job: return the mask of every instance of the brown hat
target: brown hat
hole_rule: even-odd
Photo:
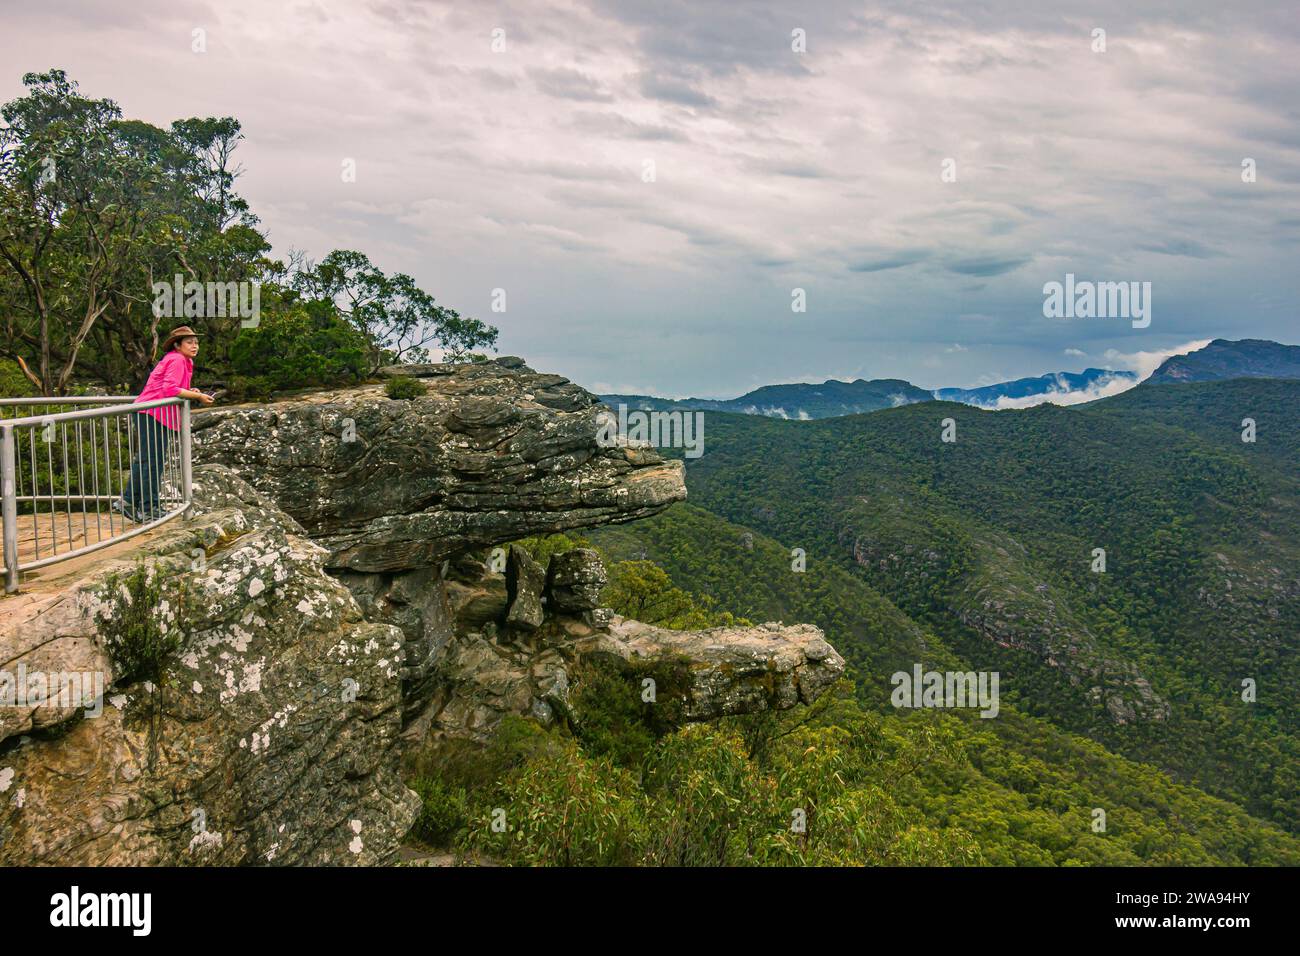
[[[161,353],[165,354],[171,349],[175,342],[181,339],[192,336],[196,337],[200,334],[195,331],[188,326],[181,326],[172,330],[162,344],[160,350]]]

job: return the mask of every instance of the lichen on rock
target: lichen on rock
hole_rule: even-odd
[[[396,773],[401,714],[402,631],[394,625],[365,621],[349,591],[322,570],[323,550],[304,537],[300,527],[227,469],[209,465],[195,470],[197,514],[121,560],[105,560],[27,613],[0,620],[0,658],[5,666],[99,668],[107,674],[100,715],[40,709],[16,721],[7,711],[0,733],[0,761],[25,799],[0,801],[0,864],[120,865],[378,863],[394,851],[419,806]],[[141,562],[165,582],[164,601],[184,601],[172,625],[184,631],[183,645],[160,684],[116,685],[102,637],[120,594],[106,592],[105,583]],[[356,834],[340,822],[344,816],[361,821],[366,837],[361,853],[347,852]],[[57,659],[45,648],[65,648]]]

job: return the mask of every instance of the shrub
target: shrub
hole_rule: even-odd
[[[501,862],[517,865],[598,866],[634,865],[642,860],[644,838],[644,804],[631,774],[606,759],[586,757],[573,740],[566,740],[557,750],[532,758],[520,771],[508,777],[491,802],[481,808],[468,842]]]
[[[369,343],[362,334],[324,305],[289,303],[263,309],[259,326],[241,329],[231,348],[230,358],[234,374],[230,384],[231,397],[236,400],[265,396],[271,392],[314,387],[356,384],[366,375]]]
[[[575,732],[587,752],[599,756],[607,756],[621,766],[638,768],[657,740],[679,728],[684,722],[684,703],[691,686],[689,659],[682,658],[649,662],[644,661],[614,662],[599,658],[576,669],[571,703],[575,719]],[[646,680],[653,680],[653,700],[648,700]]]
[[[391,399],[399,400],[416,398],[422,396],[426,393],[426,385],[417,378],[406,376],[396,376],[387,379],[384,385],[385,394]]]
[[[245,377],[241,376],[235,376],[230,379],[227,389],[227,399],[234,402],[264,402],[270,399],[275,391],[269,379],[262,376]]]
[[[16,362],[4,358],[0,363],[0,398],[27,397],[38,395],[38,391],[24,375]]]
[[[465,827],[469,817],[469,798],[465,788],[454,786],[437,777],[420,777],[410,782],[411,789],[419,795],[422,801],[421,811],[414,824],[413,831],[421,840],[436,846],[449,846]]]
[[[408,785],[421,797],[423,806],[413,832],[424,841],[437,846],[451,846],[461,841],[472,818],[481,817],[483,807],[491,804],[503,781],[511,774],[517,772],[531,759],[553,751],[560,745],[555,736],[533,721],[512,715],[503,720],[491,740],[486,744],[452,738],[432,741],[404,758],[404,776]]]
[[[591,542],[579,533],[570,533],[563,532],[522,539],[512,542],[524,548],[543,569],[547,568],[550,558],[554,555],[578,548],[593,548]]]
[[[182,636],[175,624],[175,615],[170,626],[164,614],[161,577],[142,563],[127,575],[111,575],[106,584],[106,597],[112,609],[111,614],[100,626],[108,654],[114,666],[114,684],[123,686],[140,681],[149,681],[161,687],[169,659],[179,650]]]
[[[742,738],[734,730],[698,723],[662,739],[647,758],[644,786],[650,798],[647,862],[663,866],[728,866],[758,863],[769,834],[786,826],[774,802],[775,788],[772,779],[764,777],[748,759]]]
[[[504,718],[487,744],[453,738],[432,740],[404,758],[405,776],[408,782],[424,778],[437,778],[449,786],[463,788],[472,793],[486,791],[500,782],[508,773],[521,767],[530,759],[558,747],[555,736],[534,721],[513,714]]]
[[[698,630],[717,626],[748,625],[749,621],[716,609],[714,599],[706,594],[695,595],[673,586],[667,573],[651,561],[638,559],[615,562],[609,565],[609,581],[601,596],[601,602],[622,616],[664,627],[683,630]]]

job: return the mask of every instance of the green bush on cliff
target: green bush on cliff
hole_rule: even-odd
[[[755,758],[744,720],[735,719],[679,726],[680,716],[649,718],[639,694],[638,673],[609,664],[575,682],[574,709],[585,721],[573,735],[561,726],[548,729],[518,717],[507,718],[488,745],[443,740],[407,761],[408,780],[425,802],[414,835],[434,846],[458,846],[507,865],[946,865],[984,862],[979,847],[964,829],[935,822],[901,798],[923,765],[943,778],[966,763],[951,722],[933,717],[891,724],[861,709],[849,685],[835,692],[831,703],[774,715],[762,758]],[[670,687],[675,677],[659,675]]]
[[[229,387],[231,399],[238,400],[262,399],[277,391],[314,387],[347,385],[359,383],[366,374],[369,343],[363,335],[323,304],[287,302],[264,290],[262,314],[258,326],[241,329],[231,348],[230,358],[234,374]]]
[[[543,569],[547,568],[552,555],[561,553],[578,548],[588,548],[593,547],[586,537],[576,532],[563,532],[517,540],[512,543],[524,548]]]
[[[613,562],[605,561],[609,571],[609,581],[602,595],[602,602],[620,615],[662,627],[685,630],[697,630],[712,627],[738,625],[747,626],[750,622],[718,608],[713,598],[706,594],[694,594],[674,586],[666,573],[649,560],[629,560]]]
[[[492,801],[481,804],[469,842],[496,860],[514,865],[603,866],[632,865],[641,861],[645,825],[644,806],[634,775],[607,758],[586,756],[575,740],[569,739],[532,760],[508,779]]]
[[[469,818],[469,795],[464,787],[456,786],[437,776],[425,776],[409,781],[409,785],[421,799],[421,811],[413,826],[414,835],[433,846],[444,846],[450,844],[465,827]]]
[[[508,776],[545,752],[557,746],[556,737],[534,722],[510,715],[502,721],[492,739],[485,745],[473,741],[456,739],[435,740],[404,758],[404,775],[408,785],[421,797],[422,809],[413,829],[414,836],[431,845],[442,847],[454,845],[462,838],[479,806]]]
[[[111,576],[106,582],[105,598],[112,610],[99,626],[113,669],[113,683],[119,687],[145,680],[161,686],[170,659],[179,649],[182,639],[174,613],[170,624],[163,615],[167,609],[163,600],[162,577],[141,562],[128,574]]]
[[[716,724],[695,724],[663,739],[646,760],[644,782],[648,819],[645,863],[662,866],[729,866],[762,863],[770,858],[778,836],[786,826],[779,800],[780,782],[773,776],[764,773],[749,759],[742,739],[733,727]]]
[[[426,385],[418,379],[410,376],[396,376],[386,380],[384,386],[385,394],[391,399],[400,400],[417,398],[426,394]]]
[[[607,756],[619,766],[638,768],[658,740],[681,727],[684,722],[684,702],[691,689],[690,659],[648,662],[635,659],[619,663],[602,659],[585,664],[574,673],[571,706],[576,718],[575,732],[585,751],[596,756]]]

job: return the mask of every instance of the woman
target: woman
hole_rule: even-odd
[[[134,522],[143,523],[162,517],[163,511],[160,505],[160,486],[168,446],[174,434],[179,431],[179,407],[163,406],[136,413],[137,454],[131,468],[131,474],[122,498],[113,503],[112,508]],[[186,325],[172,330],[162,346],[163,357],[152,371],[144,388],[134,403],[177,397],[210,405],[214,399],[205,393],[189,388],[193,372],[193,361],[199,350],[198,334]]]

